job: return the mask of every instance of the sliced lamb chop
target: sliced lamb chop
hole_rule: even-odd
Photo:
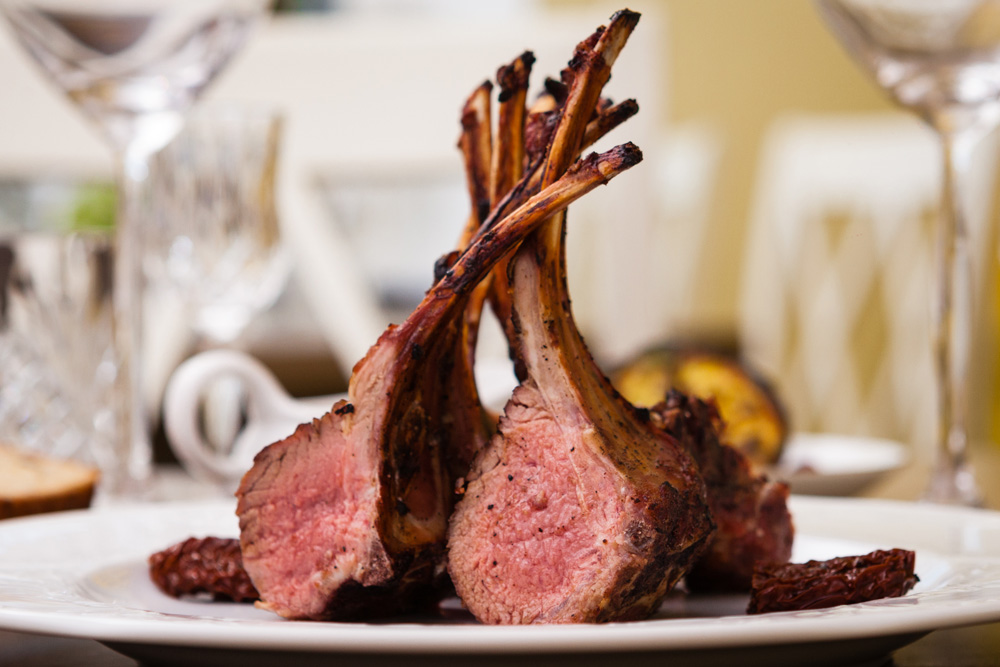
[[[706,485],[708,502],[718,528],[704,554],[700,557],[686,577],[687,588],[699,591],[750,591],[755,563],[786,563],[791,555],[794,533],[792,518],[787,508],[788,486],[780,482],[772,482],[764,475],[754,471],[748,458],[739,450],[720,441],[721,421],[714,405],[672,390],[663,402],[652,408],[653,417],[689,451],[698,463]]]
[[[462,602],[483,623],[544,623],[595,622],[644,618],[657,609],[664,596],[686,572],[714,529],[695,462],[675,440],[651,423],[648,412],[638,410],[619,397],[591,357],[575,325],[569,307],[562,242],[564,216],[557,215],[524,241],[511,263],[511,284],[516,353],[526,376],[506,407],[496,436],[474,462],[462,500],[457,505],[449,526],[449,573]],[[611,65],[639,16],[626,10],[615,15],[607,28],[581,43],[569,67],[567,94],[542,172],[542,185],[556,180],[577,154]]]
[[[349,388],[350,401],[338,401],[327,415],[299,426],[291,436],[262,450],[237,490],[241,548],[245,568],[261,596],[260,606],[288,618],[344,620],[406,612],[435,597],[433,590],[444,549],[445,527],[452,500],[452,483],[442,457],[454,441],[468,437],[456,429],[450,408],[449,367],[457,347],[447,336],[464,309],[466,298],[498,259],[546,218],[642,159],[638,149],[628,143],[601,155],[592,154],[479,238],[431,289],[410,317],[399,326],[390,326],[354,369]]]

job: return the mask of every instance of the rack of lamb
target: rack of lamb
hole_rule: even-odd
[[[355,620],[428,610],[453,589],[476,618],[485,623],[556,623],[634,620],[653,615],[668,592],[685,576],[739,588],[757,559],[786,562],[793,535],[785,488],[757,477],[739,453],[718,441],[719,420],[711,407],[676,396],[652,411],[634,407],[618,394],[592,357],[573,319],[567,285],[564,239],[569,204],[642,160],[632,143],[581,158],[582,152],[639,110],[633,99],[614,104],[600,96],[615,61],[640,17],[624,9],[577,46],[570,63],[529,108],[525,103],[533,57],[527,51],[497,72],[498,118],[493,132],[490,82],[477,87],[463,107],[460,142],[472,206],[456,248],[437,262],[433,287],[403,324],[390,326],[353,370],[347,400],[260,452],[237,490],[242,562],[265,608],[292,619]],[[481,310],[488,301],[503,324],[519,383],[499,418],[481,406],[472,370]]]
[[[389,327],[353,370],[348,399],[336,403],[326,415],[300,426],[292,435],[261,450],[237,491],[243,563],[262,599],[258,604],[290,619],[355,619],[404,613],[438,601],[443,572],[446,526],[453,503],[453,467],[448,461],[475,439],[480,407],[468,396],[456,395],[452,370],[463,347],[460,342],[468,299],[492,267],[533,229],[579,197],[637,163],[642,155],[634,145],[626,144],[602,154],[590,154],[475,239],[427,293],[422,302],[402,324]]]

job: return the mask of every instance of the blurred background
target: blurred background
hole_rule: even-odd
[[[665,0],[627,3],[644,18],[615,68],[609,95],[638,98],[641,114],[607,138],[606,145],[633,140],[645,151],[644,164],[573,208],[568,246],[574,309],[595,355],[609,371],[649,348],[682,342],[734,351],[772,380],[787,406],[793,429],[879,436],[911,442],[920,457],[931,457],[935,415],[929,336],[932,223],[937,200],[939,150],[931,133],[885,98],[834,42],[810,2],[794,0]],[[575,44],[620,6],[603,0],[407,1],[282,2],[208,94],[206,101],[277,106],[286,118],[278,165],[278,216],[294,267],[288,286],[274,305],[256,318],[234,344],[261,358],[296,396],[342,391],[351,367],[386,323],[404,318],[430,284],[434,260],[454,244],[468,211],[457,141],[460,107],[471,90],[526,48],[537,53],[532,91],[562,67]],[[109,216],[110,157],[90,126],[40,77],[4,30],[0,35],[0,216],[48,215]],[[997,441],[997,336],[996,139],[990,136],[977,157],[979,181],[972,187],[975,325],[971,398],[973,441]],[[158,329],[159,362],[147,392],[156,400],[173,366],[202,345],[190,329],[177,322]],[[483,355],[505,355],[497,331],[484,335]]]

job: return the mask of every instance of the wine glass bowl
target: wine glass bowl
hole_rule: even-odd
[[[933,340],[938,396],[937,460],[924,498],[931,501],[977,505],[983,501],[967,458],[968,436],[967,376],[970,363],[972,288],[969,240],[966,225],[966,188],[973,152],[979,140],[1000,123],[1000,0],[815,0],[821,15],[847,52],[898,104],[915,112],[933,128],[941,140],[943,159],[942,204],[937,230],[937,283],[934,287]]]
[[[1000,3],[979,1],[955,3],[919,0],[819,0],[821,13],[842,44],[860,65],[871,72],[876,82],[893,96],[900,105],[914,110],[933,124],[942,111],[966,117],[958,125],[963,131],[976,123],[987,131],[994,126],[1000,113]]]
[[[182,116],[243,42],[254,21],[259,3],[222,1],[195,3],[188,1],[169,3],[158,0],[127,4],[97,1],[79,2],[39,2],[32,0],[5,0],[0,5],[21,44],[50,77],[104,131],[116,150],[123,150],[138,137],[142,137],[146,153],[165,145],[180,126]]]

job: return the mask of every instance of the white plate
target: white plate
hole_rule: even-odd
[[[146,578],[145,558],[151,553],[192,535],[236,535],[232,501],[116,507],[0,522],[0,625],[2,629],[96,639],[139,660],[199,665],[239,659],[241,665],[295,662],[303,664],[350,660],[349,664],[496,664],[516,658],[519,663],[585,663],[627,657],[629,664],[711,665],[716,664],[833,664],[873,660],[935,629],[1000,620],[1000,514],[986,511],[878,501],[794,497],[791,505],[798,529],[794,560],[863,553],[878,547],[915,548],[920,584],[906,597],[830,609],[754,616],[743,615],[746,596],[670,597],[656,619],[641,622],[588,626],[486,627],[458,617],[450,621],[414,618],[385,623],[338,623],[288,622],[247,605],[175,600],[160,594]]]
[[[791,436],[786,444],[778,465],[769,472],[775,477],[787,481],[795,494],[839,496],[855,495],[887,474],[902,467],[908,460],[908,450],[904,444],[890,440],[834,434],[796,433]]]

